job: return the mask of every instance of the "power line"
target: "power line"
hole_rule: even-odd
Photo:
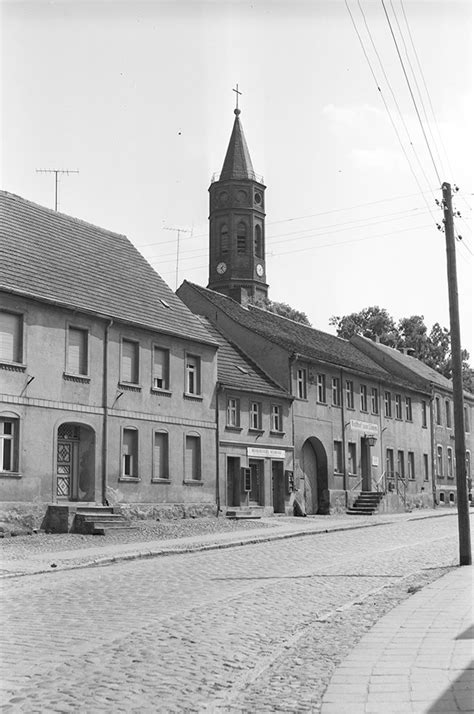
[[[381,1],[390,30],[397,52],[398,57],[406,80],[414,107],[425,141],[434,169],[440,185],[441,185],[441,179],[426,135],[421,118],[413,93],[410,83],[403,61],[388,13],[385,4],[384,0]]]

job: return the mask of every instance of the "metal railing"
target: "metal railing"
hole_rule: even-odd
[[[252,171],[247,171],[240,176],[235,175],[233,178],[240,179],[246,179],[255,181],[261,184],[265,183],[264,182],[264,177],[261,175],[259,175]],[[214,172],[211,177],[211,184],[216,182],[220,180],[221,172]]]

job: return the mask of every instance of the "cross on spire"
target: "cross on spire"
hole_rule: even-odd
[[[238,86],[238,82],[236,85],[236,88],[233,88],[233,90],[236,94],[236,106],[234,112],[234,113],[239,114],[240,112],[238,105],[238,101],[239,95],[242,95],[242,92],[240,92]]]

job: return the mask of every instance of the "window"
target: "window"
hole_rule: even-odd
[[[453,492],[450,492],[449,495],[449,502],[453,504],[454,504],[455,500],[455,497]]]
[[[247,249],[247,231],[246,226],[241,220],[237,227],[237,253],[242,254],[246,253]]]
[[[447,447],[447,477],[450,478],[454,478],[453,459],[453,452],[451,447]]]
[[[88,375],[88,334],[87,330],[72,327],[68,327],[67,362],[66,370],[68,374],[77,375]]]
[[[297,369],[296,377],[297,385],[297,394],[298,398],[303,399],[307,399],[307,384],[306,369],[299,368],[301,369]]]
[[[465,432],[469,432],[470,430],[469,412],[469,408],[466,406],[464,406],[464,426]]]
[[[283,432],[282,415],[282,409],[280,405],[272,405],[271,412],[271,431],[276,432]]]
[[[429,480],[429,458],[427,453],[423,454],[423,462],[424,480],[427,481]]]
[[[153,349],[152,383],[153,389],[169,390],[169,350],[154,346]]]
[[[441,411],[440,398],[436,396],[435,401],[435,413],[436,423],[437,425],[441,425]]]
[[[343,456],[342,441],[334,441],[334,471],[337,473],[343,473]]]
[[[187,435],[185,445],[185,480],[190,481],[200,481],[201,477],[201,453],[200,436]]]
[[[341,406],[341,388],[340,379],[336,377],[332,377],[332,404],[335,406]]]
[[[198,356],[190,355],[186,355],[186,384],[185,389],[187,394],[196,395],[200,394],[201,387],[200,386],[200,359]]]
[[[346,380],[346,405],[348,408],[353,409],[354,407],[354,388],[353,381],[351,380]]]
[[[423,400],[421,403],[422,411],[422,426],[423,428],[427,428],[427,406],[426,401]]]
[[[394,476],[394,450],[391,448],[387,448],[386,451],[386,466],[387,476],[392,477]]]
[[[260,403],[256,402],[251,402],[250,407],[250,429],[261,430],[262,428],[262,408]]]
[[[395,397],[395,418],[401,420],[402,418],[402,399],[400,394],[396,394]]]
[[[138,432],[136,429],[124,428],[122,434],[122,476],[137,478],[138,476]]]
[[[263,258],[263,248],[262,233],[262,229],[260,225],[255,225],[254,242],[254,249],[256,257]]]
[[[443,450],[442,446],[438,446],[437,449],[437,476],[440,478],[444,477],[443,476]]]
[[[326,376],[323,374],[317,374],[317,400],[322,403],[326,403]]]
[[[154,435],[153,452],[153,480],[169,480],[169,448],[168,434],[167,432],[155,431]]]
[[[445,400],[445,415],[446,427],[451,428],[452,425],[451,420],[451,404],[449,400]]]
[[[133,384],[138,384],[139,376],[139,343],[125,339],[123,339],[122,342],[121,378],[122,382]]]
[[[0,418],[0,472],[16,472],[18,469],[17,463],[18,445],[18,419],[10,418]]]
[[[408,478],[411,479],[415,479],[415,457],[414,452],[409,451],[407,456]]]
[[[444,492],[440,492],[439,495],[440,504],[445,502],[445,496]]]
[[[356,448],[356,443],[350,442],[348,444],[348,466],[349,474],[356,474],[357,472]]]
[[[378,414],[379,412],[379,405],[378,390],[376,387],[372,387],[371,390],[371,410],[373,414]]]
[[[23,347],[22,343],[23,331],[23,319],[21,315],[0,311],[0,361],[6,362],[21,363],[23,358]]]
[[[412,401],[410,397],[405,397],[405,402],[406,420],[408,421],[412,421]]]
[[[234,398],[228,398],[227,403],[227,420],[226,425],[232,427],[240,427],[240,403],[238,399]]]
[[[470,451],[466,451],[466,478],[470,479],[471,475],[471,456]]]
[[[226,255],[229,251],[229,233],[228,229],[227,224],[222,224],[220,231],[220,246],[222,255]]]
[[[405,477],[405,466],[404,453],[402,450],[398,450],[397,455],[397,463],[398,477],[404,479]]]
[[[385,417],[391,418],[392,416],[392,399],[391,392],[389,391],[385,391],[384,398]]]
[[[361,411],[367,412],[368,411],[367,390],[367,386],[362,384],[360,386],[360,407]]]

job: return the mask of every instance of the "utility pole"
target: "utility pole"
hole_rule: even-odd
[[[70,174],[74,173],[78,174],[80,171],[76,170],[52,169],[36,169],[37,173],[55,173],[55,205],[54,210],[57,211],[58,209],[58,174]]]
[[[177,249],[176,260],[175,283],[175,291],[178,287],[179,267],[180,240],[181,233],[188,233],[192,235],[192,231],[183,228],[173,227],[166,227],[165,225],[164,229],[167,230],[177,231]]]
[[[467,492],[465,433],[462,374],[462,363],[459,312],[456,263],[451,187],[450,183],[444,182],[442,186],[444,222],[446,245],[450,324],[453,385],[454,420],[455,442],[457,501],[460,565],[472,565],[469,514],[469,505]]]

